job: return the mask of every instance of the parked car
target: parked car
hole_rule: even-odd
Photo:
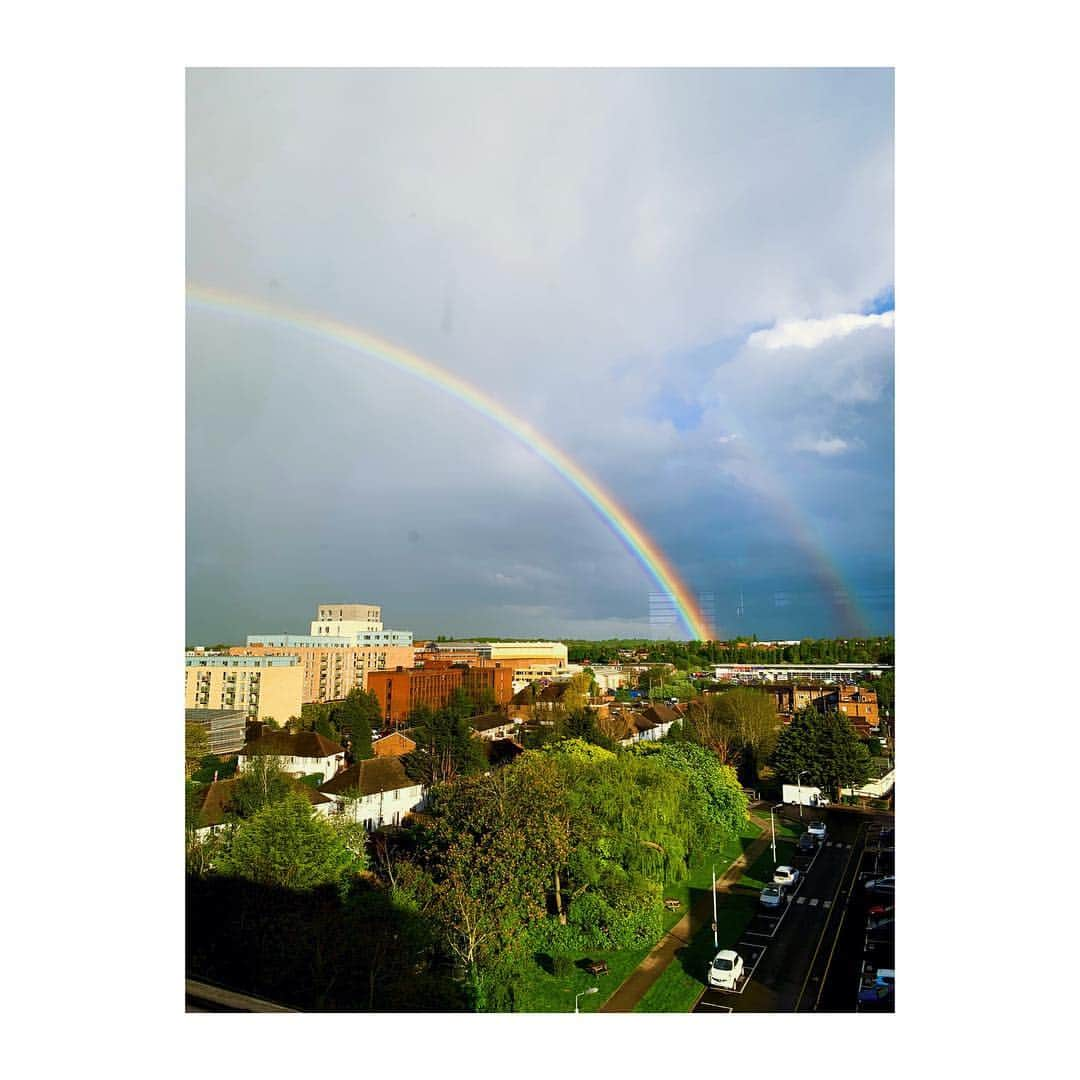
[[[891,969],[877,969],[872,979],[864,979],[859,992],[859,1001],[863,1003],[880,1002],[891,998],[894,994],[895,982],[895,971]]]
[[[808,825],[807,832],[820,842],[826,841],[827,833],[827,829],[824,821],[813,821]]]
[[[811,854],[816,850],[818,842],[812,834],[805,832],[799,836],[797,844],[797,849],[800,854]]]
[[[800,871],[790,866],[779,866],[774,869],[773,883],[789,887],[794,887],[800,878]]]
[[[786,898],[786,891],[783,885],[773,883],[765,886],[762,890],[758,901],[764,906],[773,908],[781,906]]]
[[[887,894],[893,894],[895,891],[895,876],[885,876],[878,878],[869,880],[864,884],[864,888],[868,893]]]
[[[877,903],[870,906],[867,910],[867,915],[871,917],[881,916],[887,913],[892,913],[894,909],[893,905],[887,905],[883,903]]]
[[[732,950],[721,950],[715,956],[708,969],[707,980],[709,986],[725,989],[734,990],[744,971],[744,963],[740,955]]]
[[[894,914],[891,908],[888,911],[880,915],[874,916],[869,916],[867,920],[867,929],[875,931],[887,930],[891,930],[894,925]]]

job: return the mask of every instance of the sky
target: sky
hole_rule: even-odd
[[[717,636],[814,637],[893,632],[894,484],[893,76],[889,70],[190,70],[187,89],[187,281],[331,317],[389,340],[476,385],[545,435],[615,496],[712,611]],[[536,453],[442,390],[331,341],[278,323],[187,305],[187,641],[242,641],[247,633],[306,632],[317,603],[379,602],[386,626],[428,636],[550,637],[687,636],[648,617],[656,584],[590,505]]]

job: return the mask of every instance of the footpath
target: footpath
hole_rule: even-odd
[[[689,944],[702,927],[712,923],[712,898],[707,890],[686,915],[668,931],[604,1004],[599,1008],[598,1012],[614,1013],[631,1012],[648,990],[660,977],[675,957],[678,950]],[[750,843],[743,853],[735,859],[717,880],[717,892],[729,891],[770,844],[769,822],[751,811],[750,818],[762,828],[762,834]]]

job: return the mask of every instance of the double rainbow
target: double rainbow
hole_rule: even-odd
[[[655,582],[671,599],[691,639],[711,641],[713,631],[690,590],[655,542],[603,486],[550,440],[489,395],[466,380],[401,347],[327,316],[199,284],[187,283],[187,298],[198,306],[223,312],[237,313],[326,338],[392,366],[441,389],[488,418],[548,462],[590,504]]]

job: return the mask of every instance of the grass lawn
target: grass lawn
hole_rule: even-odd
[[[516,995],[518,1010],[529,1012],[573,1012],[575,994],[592,986],[600,988],[598,993],[581,997],[578,1005],[582,1012],[596,1012],[655,946],[655,942],[631,949],[590,953],[587,959],[607,961],[608,974],[597,977],[577,968],[566,978],[558,978],[551,974],[534,958],[528,962]],[[756,825],[750,822],[740,835],[729,840],[714,851],[705,853],[700,862],[691,868],[690,876],[685,881],[664,885],[664,898],[679,898],[681,905],[679,911],[665,912],[663,926],[666,933],[684,917],[695,896],[711,887],[712,866],[715,862],[718,877],[760,833]]]
[[[705,987],[705,971],[714,954],[712,927],[706,923],[687,947],[677,953],[676,958],[647,992],[635,1008],[634,1012],[689,1012]],[[739,880],[737,887],[748,890],[719,894],[717,918],[719,948],[729,948],[735,945],[758,909],[758,891],[771,880],[774,866],[771,847],[767,847]],[[789,862],[794,853],[794,844],[788,839],[780,840],[781,830],[777,828],[777,864]]]

